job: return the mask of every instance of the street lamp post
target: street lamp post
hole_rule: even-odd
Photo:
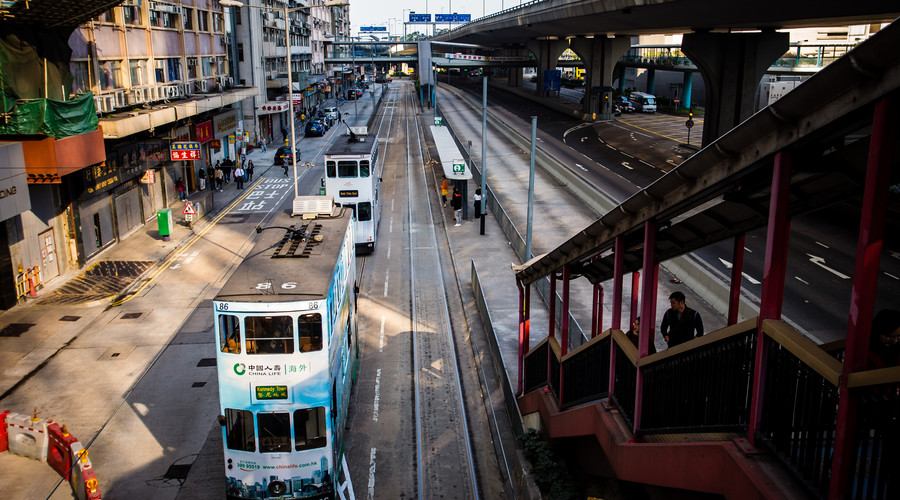
[[[310,6],[288,8],[286,1],[282,10],[285,20],[286,53],[288,78],[289,98],[289,117],[291,128],[291,138],[290,143],[292,163],[294,177],[293,181],[294,193],[295,198],[299,196],[297,161],[297,153],[293,99],[292,64],[292,55],[290,39],[290,20],[289,13],[305,10],[309,10]],[[219,0],[219,4],[224,7],[245,7],[244,3],[236,0]],[[345,6],[350,4],[345,0],[328,0],[323,5],[324,7],[341,6]],[[265,6],[245,5],[248,7],[269,10],[270,7]]]

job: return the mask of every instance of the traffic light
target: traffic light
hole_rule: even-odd
[[[689,118],[692,118],[693,116],[693,115],[692,111],[689,111]]]

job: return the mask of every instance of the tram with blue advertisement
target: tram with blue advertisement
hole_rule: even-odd
[[[336,203],[342,206],[351,208],[355,211],[356,225],[356,247],[358,252],[372,252],[376,244],[378,226],[380,219],[380,200],[379,193],[381,177],[381,166],[378,162],[378,142],[376,138],[351,130],[346,141],[339,140],[324,154],[325,166],[325,194],[334,197]]]
[[[344,458],[344,429],[347,419],[351,387],[357,371],[358,351],[356,300],[357,290],[353,210],[334,206],[330,197],[314,196],[294,199],[292,213],[303,217],[293,218],[288,210],[276,216],[268,227],[260,228],[257,243],[213,300],[220,407],[219,422],[222,426],[227,498],[234,499],[334,498],[344,481],[350,481]]]

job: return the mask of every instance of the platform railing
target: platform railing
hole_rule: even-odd
[[[701,432],[745,432],[749,423],[752,377],[757,331],[757,319],[753,318],[641,359],[640,364],[643,376],[642,413],[638,434]]]
[[[815,495],[826,496],[829,487],[831,463],[838,409],[838,385],[842,368],[841,363],[807,339],[780,321],[765,320],[762,329],[768,340],[761,423],[756,436],[758,442],[769,448]]]
[[[629,427],[633,428],[635,411],[638,351],[624,333],[619,330],[612,331],[613,346],[616,350],[614,363],[615,367],[613,393],[610,399],[617,408]]]
[[[591,340],[565,356],[561,361],[563,376],[563,398],[560,407],[564,409],[579,404],[604,398],[608,395],[610,333],[607,331]]]
[[[524,379],[523,384],[525,393],[529,392],[544,386],[548,384],[548,372],[550,351],[549,342],[550,338],[546,338],[527,353],[524,359]]]
[[[896,367],[849,374],[848,387],[858,398],[853,461],[850,467],[851,477],[847,498],[858,499],[896,498],[898,491],[889,489],[892,478],[896,489],[896,476],[900,468],[900,395],[900,367]]]
[[[549,344],[551,350],[549,357],[549,385],[557,401],[560,401],[561,389],[561,375],[560,366],[561,350],[556,338],[551,338]]]

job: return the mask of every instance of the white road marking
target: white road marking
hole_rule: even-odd
[[[384,343],[385,323],[385,316],[382,316],[381,319],[380,333],[379,346],[379,352],[383,352]]]
[[[391,204],[391,211],[394,211],[394,205],[395,199],[392,199]]]
[[[742,276],[748,280],[752,285],[758,285],[762,283],[742,271]],[[728,269],[732,269],[733,265],[732,263],[721,258],[719,258],[720,262]]]
[[[747,247],[744,247],[744,250],[749,253],[753,253],[751,249]]]
[[[822,257],[815,256],[811,254],[807,254],[810,258],[810,262],[817,265],[822,268],[834,274],[842,279],[849,279],[850,277],[840,272],[825,265],[825,259]]]
[[[629,162],[621,162],[622,166],[623,166],[631,170],[634,168],[629,165]]]
[[[678,163],[670,159],[667,159],[666,162],[673,165],[674,166],[678,166]]]
[[[581,141],[582,143],[586,141],[587,139],[587,137],[583,137],[580,139],[580,143]]]
[[[392,233],[393,229],[393,217],[391,217],[389,223],[389,233]]]
[[[815,242],[815,243],[820,246],[824,248],[830,248],[829,246],[825,244],[818,241]]]
[[[604,144],[609,148],[615,150],[616,148],[609,144]]]
[[[896,276],[892,274],[885,272],[883,274],[896,280],[900,279]]]
[[[389,280],[389,270],[387,270],[385,275],[385,279],[383,295],[385,298],[388,294]]]
[[[172,269],[176,270],[182,267],[182,264],[180,263],[176,264],[175,264],[171,266],[170,265],[170,269]]]
[[[582,170],[586,172],[588,171],[588,169],[581,165],[576,163],[575,165]]]
[[[633,156],[628,154],[624,152],[619,152],[623,155],[629,158],[634,158]]]
[[[369,500],[373,500],[374,498],[375,477],[376,465],[376,448],[372,447],[370,454],[369,475],[368,483],[367,498]]]
[[[892,251],[890,251],[891,258],[892,257],[896,259],[900,259],[900,252]]]
[[[380,386],[381,370],[382,369],[378,368],[376,373],[375,386],[375,391],[373,405],[373,421],[377,422],[379,413],[380,393]]]
[[[387,258],[388,262],[390,260],[391,252],[391,244],[389,241],[388,245],[387,254]]]
[[[796,276],[795,275],[795,279],[803,283],[808,285],[809,283],[806,281]]]

